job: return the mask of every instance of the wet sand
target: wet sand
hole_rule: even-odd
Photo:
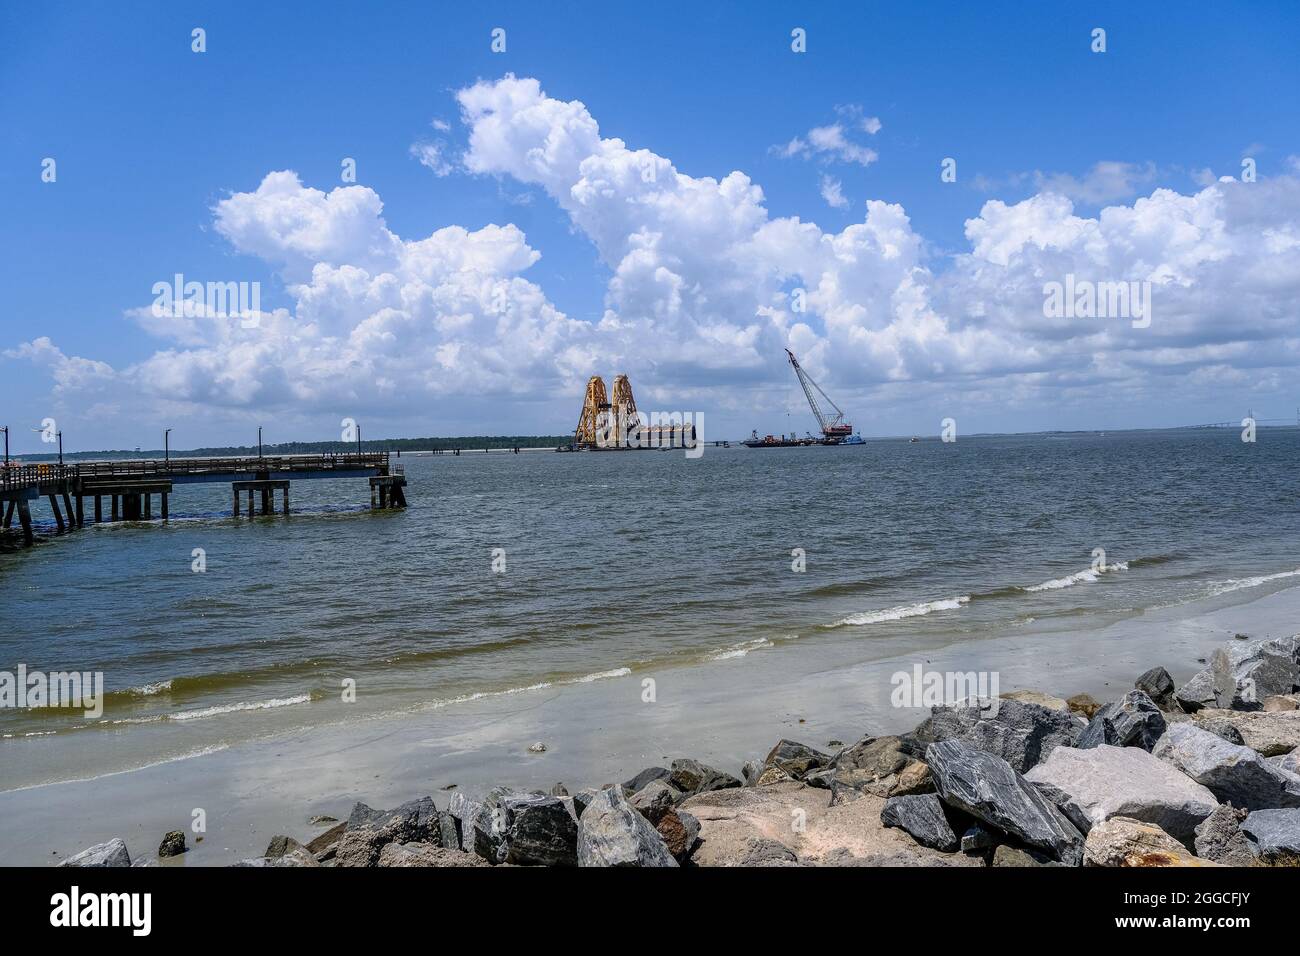
[[[919,650],[879,637],[848,645],[798,641],[704,664],[487,698],[437,709],[369,719],[285,734],[143,769],[0,794],[0,865],[48,865],[93,844],[121,836],[135,858],[152,858],[165,831],[186,829],[192,850],[163,865],[220,865],[261,854],[272,835],[283,833],[305,840],[321,830],[307,822],[316,813],[344,818],[356,799],[382,809],[428,793],[444,807],[453,786],[475,795],[497,784],[544,789],[561,780],[572,789],[626,779],[642,768],[690,755],[736,774],[745,760],[762,755],[782,736],[829,750],[831,739],[849,743],[865,734],[910,730],[926,711],[890,706],[891,676],[919,664],[929,671],[997,671],[1000,693],[1031,687],[1063,697],[1084,691],[1103,701],[1120,696],[1141,672],[1159,663],[1181,684],[1204,665],[1197,663],[1239,631],[1256,638],[1300,632],[1300,587],[1233,604],[1216,598],[1154,611],[1102,627],[1082,617],[1071,630],[1008,629],[998,638]],[[195,808],[205,811],[208,829],[197,845],[190,824]],[[646,677],[654,678],[654,702],[644,701]],[[529,746],[540,740],[548,749],[530,754]]]

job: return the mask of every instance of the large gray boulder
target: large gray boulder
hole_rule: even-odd
[[[1056,859],[1075,864],[1079,861],[1083,842],[1083,835],[1051,802],[1001,758],[957,740],[945,740],[930,746],[926,752],[926,761],[934,777],[939,796],[949,806],[962,810],[988,825],[1018,838],[1025,843],[1046,851]]]
[[[495,787],[487,793],[477,808],[471,823],[471,834],[467,837],[468,849],[493,864],[506,862],[506,838],[509,821],[503,803],[514,798],[524,798],[530,794],[504,787]]]
[[[499,852],[503,861],[515,865],[571,866],[577,863],[576,853],[578,825],[577,820],[562,797],[534,794],[509,794],[500,799],[499,806],[504,817],[505,829]]]
[[[434,842],[440,838],[440,825],[438,812],[431,797],[427,796],[404,804],[388,812],[379,814],[359,804],[367,812],[359,813],[355,807],[346,830],[335,851],[334,860],[338,866],[375,867],[384,846],[393,842]]]
[[[673,760],[668,782],[688,796],[715,790],[742,786],[742,781],[729,774],[690,758]]]
[[[131,867],[131,860],[126,845],[122,839],[116,837],[108,842],[92,846],[60,862],[59,867],[93,867],[97,868],[112,867]]]
[[[1175,723],[1158,743],[1153,753],[1211,791],[1220,801],[1249,810],[1285,807],[1300,807],[1300,779],[1272,765],[1250,748],[1234,745],[1207,731],[1188,723]]]
[[[1246,811],[1226,805],[1220,805],[1214,812],[1197,826],[1195,831],[1194,848],[1197,856],[1227,866],[1250,866],[1254,864],[1255,855],[1248,840],[1241,830],[1240,825],[1247,815]]]
[[[1013,699],[975,698],[955,704],[934,706],[930,716],[909,735],[906,742],[923,747],[942,741],[959,740],[973,748],[1001,757],[1015,770],[1022,773],[1038,763],[1059,746],[1073,746],[1086,726],[1082,719],[1066,711]]]
[[[1222,730],[1225,726],[1233,729],[1240,742],[1264,756],[1283,756],[1300,747],[1300,711],[1269,712],[1261,711],[1238,711],[1215,709],[1205,709],[1195,714],[1194,721],[1197,725],[1226,737]]]
[[[1216,650],[1210,660],[1217,706],[1224,709],[1247,710],[1262,710],[1262,701],[1269,696],[1290,694],[1300,688],[1300,634],[1289,637],[1230,643]]]
[[[1113,817],[1122,816],[1154,824],[1189,845],[1196,826],[1220,806],[1213,793],[1172,766],[1140,748],[1103,745],[1091,749],[1056,748],[1046,761],[1027,772],[1026,779],[1040,788],[1050,786],[1064,795],[1065,801],[1053,800],[1067,817],[1084,832]]]
[[[649,782],[641,789],[628,798],[629,804],[643,814],[656,827],[664,815],[684,798],[682,792],[663,779],[656,779]]]
[[[470,853],[474,853],[474,820],[482,806],[482,802],[470,798],[458,791],[451,798],[447,812],[454,822],[458,836],[459,844],[459,849]]]
[[[881,813],[881,821],[884,826],[901,828],[922,845],[946,852],[957,851],[961,842],[946,817],[943,804],[935,794],[924,794],[888,798]]]
[[[630,805],[619,787],[611,787],[599,792],[583,813],[578,826],[577,861],[579,866],[610,866],[675,867],[679,864],[670,852],[661,835],[644,816]]]
[[[637,792],[653,780],[667,780],[671,775],[671,770],[661,767],[650,767],[643,770],[622,784],[625,791],[629,795]]]
[[[1139,747],[1149,752],[1165,732],[1167,724],[1163,715],[1153,700],[1143,691],[1134,689],[1118,700],[1103,706],[1095,715],[1077,741],[1076,746],[1080,748],[1092,748],[1104,744],[1120,747]]]
[[[804,780],[811,785],[831,789],[833,804],[845,802],[865,793],[885,797],[933,791],[933,783],[923,762],[916,758],[924,753],[924,744],[896,736],[877,737],[865,736],[861,740],[837,753],[827,769],[810,772]]]
[[[1194,713],[1205,707],[1214,707],[1217,703],[1214,685],[1214,679],[1212,671],[1207,667],[1195,675],[1179,688],[1175,694],[1175,701],[1182,710],[1188,713]]]
[[[1300,809],[1273,809],[1255,811],[1249,814],[1241,824],[1241,828],[1250,842],[1253,853],[1260,861],[1269,865],[1300,866]]]

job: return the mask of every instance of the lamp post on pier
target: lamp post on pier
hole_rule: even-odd
[[[9,426],[0,426],[0,431],[4,431],[4,467],[7,469],[9,465]]]
[[[260,460],[263,457],[262,444],[262,426],[258,426],[258,456]]]
[[[167,427],[164,432],[164,456],[165,466],[169,466],[169,434],[172,429]]]

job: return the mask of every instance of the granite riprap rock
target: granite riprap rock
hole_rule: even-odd
[[[381,868],[469,867],[487,867],[492,865],[474,854],[425,843],[391,843],[386,845],[381,852],[377,865]]]
[[[1154,824],[1124,817],[1114,817],[1090,830],[1084,848],[1084,865],[1095,867],[1177,867],[1218,866],[1219,864],[1193,856],[1179,841]]]
[[[1145,692],[1161,711],[1170,711],[1178,706],[1175,697],[1176,688],[1172,678],[1164,667],[1158,666],[1147,671],[1137,678],[1135,682],[1135,689]]]
[[[174,830],[166,833],[161,842],[158,851],[158,858],[171,857],[185,853],[187,849],[185,833],[179,830]]]
[[[653,780],[667,780],[671,775],[671,771],[663,767],[651,767],[642,770],[633,777],[622,784],[626,795],[635,794]]]
[[[1300,809],[1256,810],[1249,814],[1241,824],[1241,829],[1249,841],[1253,853],[1261,863],[1273,866],[1300,866]]]
[[[455,823],[459,841],[459,848],[466,852],[474,853],[474,820],[482,806],[482,802],[470,798],[460,791],[452,795],[447,812],[452,818]]]
[[[868,793],[882,797],[930,792],[934,789],[927,767],[918,757],[924,753],[924,744],[898,736],[865,737],[836,754],[828,768],[808,773],[804,782],[831,790],[833,803],[845,802],[855,797],[857,793]]]
[[[334,826],[315,837],[306,845],[306,849],[320,862],[327,862],[334,859],[339,844],[347,831],[348,825],[346,821]]]
[[[992,867],[1062,867],[1066,865],[1039,851],[1026,847],[1020,847],[1005,843],[997,845],[989,864]]]
[[[360,826],[378,819],[384,815],[383,811],[376,810],[361,802],[356,802],[353,807],[346,822],[349,827],[353,827]]]
[[[1300,748],[1297,748],[1288,754],[1269,758],[1269,762],[1286,772],[1300,776]]]
[[[884,826],[901,828],[922,845],[945,852],[953,852],[959,848],[960,841],[945,813],[945,807],[935,794],[924,794],[888,798],[881,813],[881,821]]]
[[[1204,708],[1193,715],[1184,715],[1185,720],[1190,718],[1195,725],[1216,735],[1230,743],[1240,746],[1245,746],[1246,742],[1240,731],[1234,723],[1221,717],[1209,716],[1204,717],[1201,715],[1214,715],[1244,713],[1244,712],[1225,711],[1214,708]]]
[[[1079,693],[1067,699],[1067,706],[1071,712],[1081,716],[1085,720],[1090,720],[1100,708],[1101,704],[1090,695],[1085,693]]]
[[[945,853],[922,846],[900,829],[885,827],[880,820],[885,800],[867,792],[855,792],[855,800],[831,805],[828,792],[790,779],[769,786],[722,790],[688,798],[676,810],[694,815],[700,823],[699,842],[690,861],[697,866],[801,865],[806,866],[982,866],[981,860],[956,853]]]
[[[777,767],[795,779],[803,779],[808,773],[828,766],[831,762],[832,756],[804,744],[786,739],[782,739],[773,747],[764,760],[764,768]]]
[[[1196,826],[1218,808],[1219,803],[1212,792],[1172,766],[1140,748],[1103,745],[1090,749],[1056,748],[1048,759],[1026,773],[1026,779],[1041,789],[1083,833],[1112,817],[1121,816],[1155,824],[1184,843],[1189,844]],[[1064,800],[1053,799],[1055,795],[1044,790],[1049,786],[1064,795]]]
[[[1205,707],[1215,707],[1217,703],[1214,685],[1214,678],[1211,670],[1206,668],[1196,674],[1178,689],[1175,694],[1175,701],[1182,710],[1187,713],[1194,713]]]
[[[1272,695],[1265,698],[1261,704],[1263,710],[1267,712],[1287,712],[1300,710],[1300,694],[1288,694],[1286,695]]]
[[[573,866],[577,864],[578,822],[562,797],[534,794],[508,794],[501,797],[498,805],[504,820],[504,832],[498,851],[498,861],[516,865]]]
[[[689,859],[698,841],[700,829],[700,822],[694,815],[683,810],[670,809],[661,817],[656,825],[656,829],[664,841],[671,855],[681,864],[685,864]]]
[[[643,814],[653,825],[657,825],[664,815],[686,796],[679,790],[663,779],[653,779],[627,799],[631,806]]]
[[[583,813],[578,827],[577,864],[584,867],[601,866],[674,867],[679,865],[660,834],[643,815],[631,806],[619,786],[600,790]]]
[[[1262,709],[1262,701],[1269,696],[1291,694],[1300,688],[1300,634],[1289,637],[1258,640],[1244,643],[1233,642],[1217,649],[1211,658],[1210,667],[1217,706],[1226,709],[1254,711]]]
[[[1054,695],[1031,689],[1021,689],[999,695],[1003,700],[1013,700],[1023,703],[1035,704],[1054,710],[1070,710],[1069,702]]]
[[[1240,823],[1247,817],[1247,812],[1227,805],[1221,805],[1195,828],[1194,848],[1196,856],[1227,866],[1249,866],[1254,864],[1255,856],[1246,837],[1240,828]]]
[[[1173,724],[1157,745],[1153,753],[1211,791],[1222,802],[1250,810],[1289,807],[1300,807],[1300,777],[1289,774],[1269,763],[1252,749],[1232,744],[1213,734],[1189,723]]]
[[[930,716],[910,734],[908,742],[927,746],[941,741],[959,740],[974,748],[1000,757],[1021,774],[1042,760],[1058,746],[1073,746],[1086,726],[1080,718],[1066,711],[1010,699],[978,698],[956,704],[935,706]]]
[[[131,867],[131,860],[126,845],[122,839],[116,837],[108,842],[92,846],[60,862],[59,867],[93,867],[97,868],[112,867]]]
[[[1286,755],[1300,746],[1300,711],[1239,711],[1215,709],[1204,709],[1195,716],[1195,724],[1218,734],[1215,725],[1225,725],[1235,729],[1242,743],[1266,757]]]
[[[729,774],[690,758],[673,760],[668,782],[684,793],[690,795],[716,790],[742,786],[742,781]]]
[[[387,813],[376,815],[374,811],[359,813],[354,809],[345,832],[336,849],[334,857],[336,865],[351,867],[375,867],[384,846],[392,842],[429,842],[438,838],[440,827],[437,810],[431,797],[426,796],[403,804]]]
[[[960,848],[962,852],[972,853],[984,850],[996,846],[1002,838],[1000,834],[996,834],[978,823],[970,826],[964,831],[960,839]]]
[[[1164,716],[1151,698],[1142,690],[1133,690],[1120,699],[1104,706],[1097,712],[1074,744],[1080,748],[1092,748],[1104,744],[1120,747],[1139,747],[1149,752],[1166,730],[1167,724]]]
[[[1014,836],[1029,846],[1044,850],[1054,858],[1072,864],[1078,864],[1083,841],[1083,835],[1053,804],[1003,759],[958,740],[945,740],[930,746],[926,752],[926,761],[934,777],[939,796],[949,806],[963,811],[992,827]]]
[[[294,838],[283,835],[275,835],[270,840],[264,855],[267,859],[276,859],[288,853],[300,850],[311,852]]]

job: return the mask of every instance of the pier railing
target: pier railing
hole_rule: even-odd
[[[386,473],[389,462],[389,452],[349,452],[300,455],[151,459],[86,462],[75,465],[77,477],[96,478],[243,473],[278,472],[348,471],[376,469]]]
[[[0,466],[0,491],[12,491],[54,483],[74,477],[76,473],[74,466],[44,463],[29,465],[18,465]]]

